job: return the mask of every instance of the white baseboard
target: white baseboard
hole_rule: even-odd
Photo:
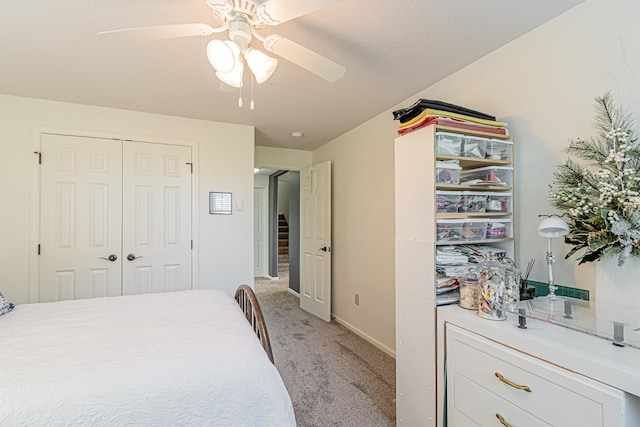
[[[370,343],[382,351],[394,358],[396,357],[394,350],[381,343],[367,334],[347,322],[332,314],[332,317],[335,321],[356,334]]]

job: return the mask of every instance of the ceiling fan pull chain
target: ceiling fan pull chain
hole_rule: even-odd
[[[252,73],[251,78],[251,97],[250,106],[250,110],[253,111],[255,107],[254,100],[254,77]]]
[[[239,95],[238,104],[238,108],[242,108],[243,107],[242,90],[242,86],[240,86],[239,89]]]

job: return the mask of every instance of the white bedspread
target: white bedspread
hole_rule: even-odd
[[[0,317],[0,426],[60,426],[64,425],[109,426],[296,426],[291,401],[278,372],[270,361],[233,298],[223,291],[199,290],[191,291],[81,300],[17,306],[13,312]]]

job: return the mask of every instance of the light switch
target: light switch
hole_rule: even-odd
[[[242,211],[244,208],[244,201],[242,200],[235,200],[235,210],[238,211]]]

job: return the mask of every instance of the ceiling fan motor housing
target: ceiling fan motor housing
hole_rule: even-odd
[[[230,39],[235,43],[236,43],[242,52],[245,52],[251,39],[252,39],[251,32],[252,31],[251,27],[244,16],[239,15],[234,18],[230,25],[229,34]]]

